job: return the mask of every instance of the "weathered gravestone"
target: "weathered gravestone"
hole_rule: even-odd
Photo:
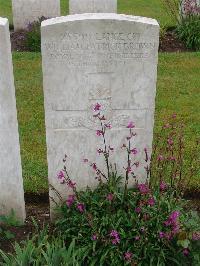
[[[194,14],[195,15],[200,15],[200,0],[181,0],[180,9],[181,7],[181,15],[184,17],[188,15]]]
[[[13,21],[15,30],[22,29],[26,28],[30,22],[37,21],[39,18],[44,17],[49,18],[56,17],[60,16],[60,0],[12,0]]]
[[[9,24],[7,19],[0,18],[0,215],[5,214],[5,215],[9,214],[12,209],[15,211],[16,217],[23,221],[24,221],[25,217],[25,211],[24,196],[22,175],[20,151],[18,129],[16,106],[13,72],[11,54],[11,49],[9,33]]]
[[[72,14],[91,13],[117,13],[117,0],[69,0],[69,13]]]
[[[112,124],[112,129],[107,133],[108,141],[115,151],[111,157],[112,162],[116,162],[119,174],[125,174],[124,168],[127,161],[127,155],[121,148],[129,131],[126,127],[129,121],[135,121],[137,135],[134,146],[138,148],[140,152],[136,157],[141,164],[136,170],[136,174],[140,182],[146,182],[146,172],[144,168],[144,157],[143,150],[146,146],[150,155],[153,133],[155,96],[156,92],[157,68],[159,37],[159,26],[156,20],[140,17],[112,14],[80,14],[48,20],[42,23],[42,51],[45,105],[48,158],[48,173],[49,183],[66,199],[66,188],[58,182],[56,177],[63,164],[62,158],[65,153],[69,156],[68,167],[71,178],[77,183],[78,188],[84,188],[89,184],[92,188],[96,184],[94,172],[88,165],[83,163],[83,158],[88,158],[90,162],[96,162],[100,169],[105,169],[105,164],[103,160],[97,153],[97,149],[102,143],[95,133],[95,129],[99,128],[98,124],[93,116],[93,108],[96,102],[103,105],[105,115]],[[58,199],[54,191],[50,191],[50,195],[56,202]],[[54,214],[52,209],[54,205],[51,201],[52,218]]]

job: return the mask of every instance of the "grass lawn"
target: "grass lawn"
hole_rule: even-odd
[[[118,0],[118,13],[137,15],[155,18],[158,20],[161,26],[170,26],[174,24],[167,12],[167,11],[163,3],[163,0]],[[11,0],[0,0],[0,16],[7,17],[9,18],[10,24],[12,24],[12,15]],[[61,0],[61,11],[62,15],[66,15],[68,12],[68,0]]]
[[[42,81],[41,64],[41,57],[40,53],[19,53],[15,52],[13,54],[17,101],[18,115],[20,130],[21,151],[23,167],[23,174],[25,182],[25,191],[43,191],[47,189],[47,168],[46,157],[45,136],[44,119]],[[182,117],[187,128],[186,133],[187,145],[191,146],[195,137],[200,136],[200,81],[199,77],[200,61],[200,53],[182,53],[178,54],[172,53],[171,54],[163,53],[159,55],[159,64],[156,107],[156,118],[155,131],[157,131],[163,120],[167,115],[175,112]],[[192,181],[192,187],[200,189],[199,176]]]

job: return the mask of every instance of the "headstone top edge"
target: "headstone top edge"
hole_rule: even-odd
[[[6,18],[4,18],[0,17],[0,26],[4,26],[8,23],[8,19]]]
[[[160,27],[159,26],[159,24],[157,20],[155,19],[145,17],[128,15],[112,13],[86,13],[82,14],[77,14],[65,16],[58,17],[50,19],[48,19],[42,22],[41,27],[51,26],[54,25],[63,23],[68,22],[83,20],[94,20],[103,19],[121,21],[125,21],[142,23]]]

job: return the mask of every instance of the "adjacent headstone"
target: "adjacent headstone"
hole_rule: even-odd
[[[188,15],[194,14],[195,15],[200,15],[200,0],[182,0],[181,3],[181,15],[184,17]]]
[[[18,128],[17,116],[16,107],[15,90],[14,85],[12,61],[11,56],[11,49],[9,33],[9,24],[7,19],[0,18],[0,215],[8,215],[13,208],[17,218],[23,222],[25,218],[25,209],[23,185],[21,163]]]
[[[15,30],[22,29],[26,28],[30,22],[37,21],[37,20],[42,17],[51,18],[60,16],[60,0],[12,0],[13,21]]]
[[[117,13],[117,0],[69,0],[69,13],[72,14],[91,13]]]
[[[139,148],[140,152],[135,158],[142,163],[135,171],[140,182],[146,182],[146,172],[144,168],[144,158],[143,149],[147,147],[150,156],[151,150],[153,133],[155,101],[157,74],[157,68],[159,37],[159,26],[156,20],[140,17],[112,14],[80,14],[48,20],[42,23],[42,51],[45,105],[46,127],[48,158],[48,173],[49,183],[66,199],[66,188],[58,182],[56,175],[62,169],[64,153],[69,156],[68,167],[71,178],[77,183],[78,188],[84,188],[89,184],[92,188],[96,184],[94,172],[88,165],[83,163],[83,158],[88,158],[90,162],[96,162],[100,169],[105,169],[105,163],[96,151],[102,142],[95,134],[95,130],[99,128],[93,116],[93,107],[97,102],[103,106],[105,115],[112,124],[112,128],[107,135],[108,141],[115,150],[110,159],[117,164],[118,173],[124,175],[127,158],[126,152],[122,151],[121,147],[129,133],[127,128],[128,121],[134,121],[138,135],[135,139],[135,147]],[[55,192],[50,190],[50,196],[57,202],[58,199]],[[52,200],[51,205],[51,214],[53,219],[54,215]]]

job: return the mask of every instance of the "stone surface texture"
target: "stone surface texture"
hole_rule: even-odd
[[[99,124],[95,122],[93,115],[93,107],[97,102],[103,106],[105,116],[112,124],[112,129],[107,133],[108,143],[116,150],[111,156],[111,161],[116,163],[119,174],[125,175],[124,167],[127,161],[127,154],[121,148],[129,132],[127,125],[130,120],[136,124],[135,132],[139,135],[135,137],[133,146],[138,148],[139,152],[134,158],[140,162],[140,166],[135,171],[140,183],[146,181],[144,148],[148,149],[150,156],[153,136],[155,99],[156,91],[159,32],[159,26],[156,20],[146,18],[114,14],[80,14],[48,20],[42,23],[42,47],[43,75],[45,102],[46,129],[48,157],[48,174],[49,182],[65,199],[67,194],[65,186],[61,185],[56,178],[57,174],[62,168],[64,154],[68,155],[67,164],[71,178],[77,183],[77,187],[82,189],[88,185],[95,186],[95,172],[88,165],[83,163],[83,158],[88,158],[90,162],[96,162],[101,170],[105,170],[104,160],[97,154],[97,150],[102,144],[101,138],[96,136],[96,129],[99,129]],[[57,200],[56,194],[50,190],[50,196]],[[55,204],[51,203],[51,210]]]
[[[117,0],[69,0],[69,13],[72,14],[91,13],[117,13]]]
[[[30,22],[36,21],[43,16],[47,18],[51,18],[60,16],[60,0],[12,0],[13,21],[14,27],[15,30],[22,29],[26,28]]]
[[[16,217],[23,222],[25,218],[25,209],[23,185],[21,163],[18,128],[17,116],[16,107],[15,90],[14,85],[12,61],[11,54],[11,49],[9,31],[9,24],[7,19],[0,18],[0,215],[5,214],[5,215],[9,214],[12,209],[15,211]]]

